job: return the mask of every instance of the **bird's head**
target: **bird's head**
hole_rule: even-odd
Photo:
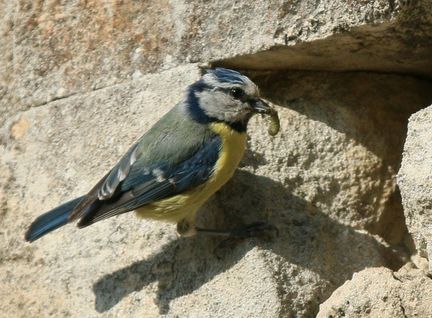
[[[267,114],[271,111],[269,105],[259,98],[259,88],[247,77],[236,71],[222,68],[217,68],[207,72],[201,79],[188,87],[186,104],[191,115],[194,119],[202,123],[219,122],[224,122],[238,131],[245,131],[248,122],[252,115],[258,113]]]

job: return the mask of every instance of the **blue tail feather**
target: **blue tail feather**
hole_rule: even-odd
[[[31,242],[36,240],[48,233],[68,223],[69,221],[69,216],[75,206],[81,201],[83,197],[79,197],[63,204],[43,214],[36,218],[30,226],[25,235],[25,240]]]

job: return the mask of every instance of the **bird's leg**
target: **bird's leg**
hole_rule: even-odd
[[[268,223],[262,222],[258,222],[250,224],[231,230],[206,229],[195,227],[196,234],[201,235],[218,236],[225,237],[217,246],[214,251],[215,255],[219,258],[223,258],[224,252],[227,248],[231,248],[241,241],[253,237],[258,237],[263,238],[266,240],[270,240],[278,236],[279,232],[277,228],[273,225]]]
[[[262,222],[257,222],[250,224],[231,230],[204,229],[203,228],[195,227],[196,234],[204,235],[217,236],[227,237],[227,240],[233,241],[242,240],[247,238],[256,237],[263,237],[269,239],[279,234],[278,229],[273,225],[268,223]]]
[[[248,238],[257,237],[263,238],[267,240],[270,240],[278,236],[279,232],[275,226],[271,224],[263,222],[257,222],[250,224],[231,230],[207,229],[196,227],[193,220],[183,219],[177,225],[177,232],[184,237],[196,235],[217,236],[226,237],[217,246],[214,251],[218,258],[222,258],[223,251],[234,246],[237,243]]]
[[[206,229],[194,226],[194,221],[184,219],[177,224],[177,231],[181,236],[185,237],[197,235],[216,236],[225,237],[225,239],[220,242],[215,250],[219,250],[231,247],[237,243],[248,238],[257,237],[262,238],[266,240],[270,240],[278,236],[279,232],[275,226],[271,224],[263,222],[257,222],[236,228],[232,230]]]

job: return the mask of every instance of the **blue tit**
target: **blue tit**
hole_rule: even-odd
[[[246,131],[249,120],[255,113],[270,114],[272,110],[259,96],[259,89],[249,78],[236,71],[222,68],[207,71],[199,80],[188,87],[183,100],[168,112],[133,145],[120,160],[88,193],[65,203],[36,218],[27,231],[24,238],[28,241],[33,241],[54,230],[70,222],[78,221],[78,227],[82,228],[104,219],[134,210],[139,217],[172,222],[177,223],[178,234],[187,236],[206,231],[195,226],[195,216],[198,209],[219,189],[231,178],[245,151],[247,138]],[[216,233],[214,229],[206,233]]]

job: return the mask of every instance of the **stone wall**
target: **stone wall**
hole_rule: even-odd
[[[337,317],[424,317],[432,315],[432,305],[426,291],[431,282],[428,266],[431,250],[430,236],[432,171],[430,108],[420,110],[432,104],[432,6],[429,1],[227,1],[94,1],[90,2],[21,1],[0,1],[0,143],[0,311],[12,317]],[[282,133],[273,138],[267,134],[267,121],[254,117],[249,128],[248,150],[235,177],[202,208],[199,223],[211,227],[232,227],[249,222],[267,220],[278,226],[281,235],[272,241],[251,239],[221,251],[217,250],[219,238],[177,238],[174,226],[123,215],[81,230],[70,225],[30,245],[22,240],[26,228],[38,214],[87,191],[116,161],[128,147],[182,97],[184,88],[198,78],[206,66],[223,66],[241,70],[258,84],[264,97],[280,112]],[[425,295],[412,300],[420,287]]]

